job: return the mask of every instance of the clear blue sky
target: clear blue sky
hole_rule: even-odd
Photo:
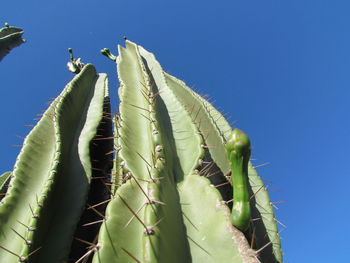
[[[27,43],[16,49],[0,63],[1,95],[0,172],[11,170],[19,149],[11,146],[22,142],[16,135],[25,136],[31,129],[23,125],[36,123],[32,120],[47,107],[46,102],[58,95],[72,74],[65,69],[68,58],[67,48],[72,47],[76,56],[82,57],[84,62],[94,63],[98,71],[108,73],[114,101],[114,110],[117,106],[115,67],[113,63],[98,53],[100,49],[107,47],[116,52],[115,45],[122,44],[124,35],[153,52],[166,70],[215,100],[215,105],[232,116],[232,120],[252,138],[254,164],[271,163],[258,169],[270,188],[273,201],[290,201],[277,206],[277,218],[288,227],[281,233],[286,263],[341,262],[349,261],[347,241],[350,233],[347,223],[350,214],[347,210],[349,198],[347,189],[350,185],[350,117],[350,0],[310,0],[190,1],[186,0],[112,1],[73,0],[67,1],[1,1],[0,23],[8,22],[12,25],[24,28]]]

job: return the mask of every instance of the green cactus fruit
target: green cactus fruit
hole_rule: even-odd
[[[231,133],[229,139],[226,144],[227,153],[230,161],[231,167],[231,181],[234,188],[233,202],[232,213],[232,224],[242,231],[246,231],[248,229],[251,218],[250,199],[249,191],[248,174],[248,164],[250,156],[250,141],[246,134],[238,129],[234,129]]]
[[[24,33],[23,29],[15,27],[9,26],[6,22],[5,27],[1,28],[0,29],[0,61],[14,48],[20,45],[26,41],[22,38],[23,33]]]

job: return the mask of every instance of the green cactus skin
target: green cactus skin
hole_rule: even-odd
[[[248,188],[249,187],[248,178],[248,164],[250,156],[250,141],[248,137],[242,131],[238,129],[234,129],[231,133],[228,140],[226,144],[226,148],[228,156],[230,161],[231,167],[231,179],[234,189],[232,213],[232,224],[236,227],[242,231],[246,231],[248,229],[251,218],[250,199]]]
[[[10,26],[9,27],[7,23],[4,28],[0,28],[0,62],[10,51],[10,50],[20,45],[26,41],[22,38],[23,33],[24,33],[23,29],[15,27]]]
[[[1,175],[0,176],[0,202],[2,199],[6,194],[8,186],[9,181],[11,177],[12,173],[11,171],[7,172],[6,172]]]
[[[204,138],[206,144],[214,147],[209,147],[208,150],[212,158],[225,176],[229,182],[231,180],[228,176],[230,173],[230,164],[226,154],[225,144],[228,139],[232,129],[222,114],[210,103],[201,96],[192,90],[182,81],[166,73],[165,74],[168,85],[185,106],[192,119],[201,133],[206,135]],[[259,252],[259,258],[264,262],[279,263],[283,262],[279,232],[277,226],[277,222],[275,218],[273,208],[270,201],[269,195],[263,182],[250,162],[249,161],[248,170],[249,184],[252,218],[257,218],[262,220],[254,220],[252,223],[253,226],[250,234],[250,239],[254,240],[254,244],[253,248],[259,249],[264,247],[266,248]],[[271,244],[272,246],[265,247],[266,244]],[[213,173],[210,170],[208,174]]]
[[[230,212],[217,189],[211,185],[208,179],[197,174],[204,156],[204,142],[189,114],[168,85],[163,71],[153,55],[130,41],[126,41],[126,48],[119,47],[119,55],[117,60],[120,85],[119,94],[121,102],[117,128],[118,138],[115,143],[118,147],[118,159],[124,175],[125,182],[117,186],[114,197],[107,207],[105,219],[100,231],[93,262],[239,262],[258,262],[243,235],[233,227],[230,221]]]
[[[85,65],[71,56],[71,68],[77,74],[53,103],[27,138],[15,165],[5,197],[0,201],[0,262],[92,262],[96,263],[161,262],[183,262],[282,263],[280,243],[275,217],[266,189],[249,160],[249,152],[240,152],[243,148],[236,144],[246,138],[240,131],[232,129],[223,116],[207,101],[176,78],[164,72],[152,53],[127,40],[126,47],[119,47],[119,54],[117,58],[107,49],[103,50],[104,55],[116,62],[120,86],[118,93],[120,99],[119,112],[113,119],[114,136],[112,130],[106,74],[97,74],[92,64]],[[261,220],[253,220],[247,230],[250,216],[246,211],[235,211],[239,203],[251,208],[251,216]],[[229,207],[232,194],[234,198],[232,215]]]
[[[3,248],[0,252],[1,262],[16,262],[20,261],[45,262],[62,262],[68,255],[75,228],[85,204],[90,181],[92,176],[92,162],[90,158],[90,143],[97,133],[97,128],[103,117],[103,106],[107,81],[105,75],[97,75],[93,66],[89,64],[69,83],[61,94],[50,106],[41,119],[24,141],[24,145],[14,167],[13,174],[7,194],[0,204],[0,244]]]

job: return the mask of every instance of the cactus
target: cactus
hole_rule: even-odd
[[[74,59],[72,53],[68,68],[77,75],[51,104],[41,119],[25,140],[13,171],[0,176],[0,187],[4,197],[0,204],[0,260],[6,262],[86,262],[90,260],[95,263],[114,262],[227,262],[239,263],[262,262],[282,262],[280,243],[276,222],[266,189],[249,161],[250,147],[238,144],[250,140],[238,129],[233,130],[221,114],[208,102],[175,77],[165,73],[153,55],[140,46],[126,40],[126,48],[119,47],[119,55],[115,56],[106,48],[101,52],[116,63],[120,86],[118,93],[120,100],[119,113],[111,119],[106,74],[97,74],[92,64],[84,65],[80,59]],[[236,210],[240,203],[244,202],[246,210]]]
[[[12,49],[20,45],[26,41],[22,38],[24,31],[20,28],[10,26],[6,23],[4,28],[0,28],[0,61],[2,60],[4,56],[6,56],[11,50]]]

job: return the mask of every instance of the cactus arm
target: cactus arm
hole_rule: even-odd
[[[190,241],[191,252],[193,256],[193,262],[206,262],[210,263],[221,262],[242,262],[246,263],[259,262],[256,258],[253,250],[249,246],[243,234],[232,226],[230,218],[230,212],[228,208],[222,200],[221,196],[217,190],[212,186],[207,178],[193,174],[187,178],[179,187],[179,191],[181,198],[181,203],[183,203],[182,211],[186,220],[186,225],[187,235]]]
[[[66,87],[59,97],[54,101],[36,126],[24,141],[24,146],[16,162],[7,196],[2,201],[0,208],[0,221],[2,232],[0,236],[0,245],[14,252],[24,259],[31,255],[31,261],[35,257],[38,262],[47,262],[47,257],[53,262],[61,262],[68,254],[75,226],[78,221],[84,205],[91,175],[91,166],[85,152],[92,135],[90,128],[93,130],[90,120],[92,117],[95,124],[99,121],[98,117],[102,113],[93,108],[97,102],[102,108],[105,76],[96,77],[96,73],[93,65],[88,65]],[[0,258],[7,262],[17,262],[18,258],[4,250],[0,250]],[[40,249],[35,254],[30,254],[37,249]],[[85,137],[80,137],[81,133]]]
[[[261,252],[260,256],[266,258],[268,262],[283,262],[279,233],[277,227],[273,209],[266,188],[253,166],[249,162],[248,169],[249,184],[252,198],[251,213],[254,218],[261,218],[261,220],[252,222],[253,226],[255,229],[255,240],[260,240],[260,242],[256,244],[255,248],[260,248],[270,242],[272,242],[272,249],[267,248]],[[212,128],[216,129],[216,132],[211,133],[206,140],[207,145],[215,145],[214,149],[209,149],[211,155],[214,160],[221,160],[217,162],[217,164],[222,172],[227,175],[230,171],[229,159],[220,155],[217,155],[218,151],[214,151],[217,147],[216,143],[222,142],[223,146],[229,137],[231,130],[230,126],[222,115],[208,102],[202,97],[187,87],[184,82],[166,73],[165,73],[170,87],[173,87],[174,93],[176,93],[178,97],[185,101],[188,100],[187,105],[193,105],[194,109],[202,107],[198,114],[189,106],[189,112],[194,118],[202,113],[202,111],[207,113],[202,118],[210,117],[205,123],[209,123]],[[201,131],[205,132],[206,130],[202,124],[205,121],[201,121],[198,126]],[[197,107],[195,101],[202,102],[203,108],[199,103]],[[221,138],[211,138],[218,136]],[[193,95],[193,99],[189,97]],[[211,119],[211,124],[208,120]]]
[[[150,104],[147,98],[147,86],[136,47],[127,44],[127,48],[123,48],[119,46],[119,55],[117,59],[118,63],[118,76],[120,83],[120,87],[118,92],[120,96],[120,104],[119,109],[121,117],[121,123],[120,134],[122,138],[121,145],[120,156],[125,163],[125,168],[130,171],[133,175],[144,179],[148,177],[148,173],[147,166],[152,163],[152,153],[151,148],[153,151],[151,124]]]
[[[114,198],[108,205],[106,212],[106,219],[101,228],[93,262],[183,262],[201,262],[204,258],[208,262],[220,262],[223,258],[238,262],[257,262],[253,253],[248,257],[254,261],[245,260],[241,257],[236,241],[232,241],[232,235],[229,212],[225,204],[219,204],[222,200],[216,189],[211,186],[208,179],[193,174],[195,169],[199,167],[199,159],[203,157],[204,152],[202,147],[203,141],[190,117],[165,82],[162,70],[152,55],[127,40],[126,49],[117,60],[118,66],[119,78],[124,80],[129,78],[129,85],[125,85],[118,91],[122,102],[139,106],[138,101],[138,93],[131,93],[137,79],[144,79],[144,93],[152,101],[144,107],[149,110],[149,123],[146,124],[143,133],[153,135],[147,143],[149,152],[153,155],[147,173],[147,177],[142,178],[128,163],[138,161],[138,157],[134,152],[134,159],[126,162],[125,168],[130,169],[130,179],[117,188]],[[131,125],[135,119],[130,119],[127,111],[122,109],[127,104],[121,105],[121,127]],[[121,142],[136,140],[138,135],[120,132]],[[139,76],[133,76],[123,69],[123,63],[128,64],[130,68],[139,69]],[[211,224],[215,221],[217,228],[223,231],[217,236],[213,233]],[[248,246],[243,235],[239,233],[236,237],[241,237],[241,243]],[[214,235],[216,240],[206,240]],[[206,215],[199,213],[197,209],[201,210]],[[225,246],[221,245],[227,241],[230,242]],[[209,209],[206,204],[211,200]],[[131,158],[126,154],[122,157]]]
[[[206,178],[193,174],[201,165],[201,161],[203,161],[204,153],[203,147],[205,146],[193,120],[189,114],[185,114],[185,109],[179,100],[172,88],[170,87],[166,77],[161,67],[152,54],[148,52],[139,46],[140,53],[149,67],[153,77],[155,86],[159,87],[161,98],[167,108],[169,113],[179,117],[177,119],[173,116],[170,117],[174,135],[178,131],[188,131],[188,135],[177,139],[180,141],[185,140],[186,145],[184,145],[183,152],[174,153],[179,159],[183,158],[190,159],[190,155],[197,156],[197,160],[192,160],[192,166],[188,166],[192,173],[185,176],[178,183],[177,187],[179,194],[187,237],[189,241],[193,262],[200,262],[205,259],[208,262],[220,262],[221,258],[215,253],[208,258],[208,254],[202,252],[205,250],[219,251],[221,248],[217,245],[225,243],[224,238],[231,240],[225,249],[226,253],[222,258],[235,258],[237,262],[256,262],[254,257],[251,253],[252,258],[241,256],[247,253],[237,253],[237,248],[244,250],[248,248],[245,252],[250,251],[243,235],[236,235],[237,239],[232,241],[232,236],[228,235],[226,230],[226,235],[222,234],[222,240],[214,244],[209,239],[205,241],[200,239],[204,236],[210,236],[211,227],[203,228],[199,231],[200,226],[207,224],[209,226],[211,221],[210,216],[217,216],[216,212],[212,214],[207,210],[216,206],[210,206],[203,195],[201,191],[197,192],[193,189],[203,189],[207,198],[211,197],[215,200],[223,202],[218,190],[211,186],[209,180]],[[229,217],[225,217],[222,213],[217,219],[218,228],[223,227],[224,223],[230,221]],[[222,204],[221,209],[226,212],[226,216],[228,216],[229,212],[226,206]],[[191,147],[190,141],[186,141],[186,137],[197,144],[197,147]],[[207,219],[203,219],[203,215],[197,210],[197,208],[205,212]],[[207,207],[201,209],[201,205],[195,202],[196,199]],[[186,122],[182,128],[176,121],[180,122]],[[197,153],[196,148],[201,150]],[[186,217],[185,210],[189,215]],[[191,197],[191,201],[189,201],[188,197]],[[241,238],[241,243],[237,240]],[[203,183],[199,183],[202,179]],[[186,198],[186,202],[182,200]],[[182,187],[184,185],[189,187]]]
[[[22,237],[28,233],[26,228],[22,227],[17,220],[23,224],[29,226],[33,216],[31,212],[37,206],[36,197],[41,196],[43,189],[47,183],[46,190],[51,188],[49,179],[53,177],[56,166],[55,160],[59,157],[56,153],[60,146],[57,138],[58,134],[52,118],[57,99],[51,105],[38,123],[26,138],[22,149],[16,161],[7,194],[0,204],[0,226],[1,230],[0,237],[0,245],[20,255],[22,248],[26,246],[22,239],[11,229],[15,229]],[[17,258],[3,250],[0,250],[0,258],[6,262],[17,262]],[[35,160],[41,160],[37,163]]]
[[[260,248],[271,242],[272,246],[267,247],[260,255],[262,262],[283,263],[283,257],[281,247],[280,237],[276,222],[275,216],[267,190],[263,182],[252,165],[253,164],[249,163],[248,170],[249,181],[251,188],[251,192],[254,196],[251,201],[253,205],[252,214],[252,218],[260,218],[260,220],[253,222],[253,226],[255,229],[255,247]]]
[[[62,262],[69,252],[71,242],[76,225],[84,208],[94,167],[90,155],[90,145],[97,134],[99,125],[103,121],[103,108],[106,94],[107,78],[105,74],[96,75],[95,68],[91,65],[87,65],[82,70],[78,78],[69,85],[67,94],[62,100],[59,108],[58,115],[60,131],[62,135],[62,165],[58,167],[57,172],[61,175],[57,183],[56,193],[54,201],[51,208],[52,216],[51,226],[46,233],[46,242],[52,245],[40,253],[38,261],[43,263],[48,257],[53,261]],[[101,161],[108,158],[105,154]]]
[[[233,193],[232,221],[233,225],[242,231],[246,231],[248,229],[251,218],[250,203],[250,198],[248,190],[249,186],[248,179],[248,164],[250,156],[250,143],[249,139],[243,132],[238,129],[234,129],[231,134],[226,144],[227,153],[230,160],[231,168],[231,176],[232,184],[234,188]]]
[[[113,253],[118,256],[114,258],[115,262],[131,262],[129,253],[143,262],[153,262],[157,260],[171,262],[176,262],[176,257],[182,262],[187,262],[186,260],[189,256],[188,242],[185,236],[180,207],[174,183],[174,175],[172,167],[172,158],[167,156],[166,152],[171,153],[171,149],[167,149],[167,144],[163,141],[166,128],[162,124],[163,116],[156,114],[162,106],[158,96],[152,97],[152,93],[157,94],[156,88],[151,85],[146,66],[143,64],[136,45],[127,42],[126,49],[121,49],[118,66],[119,78],[123,80],[119,93],[122,103],[120,110],[120,128],[118,132],[122,149],[118,152],[125,163],[123,168],[130,171],[126,174],[131,177],[116,190],[116,194],[108,206],[106,212],[106,222],[102,225],[98,243],[101,247],[94,258],[94,262],[103,262],[103,258],[107,258]],[[131,132],[125,132],[126,127],[130,126],[137,130],[137,122],[144,124],[139,126],[145,139],[141,141],[144,148],[137,147],[126,152],[123,143],[137,140],[139,135]],[[122,235],[107,235],[112,230],[117,231],[117,226]],[[130,74],[129,70],[124,70],[125,66],[136,69],[136,73]],[[131,223],[127,223],[133,216],[133,211],[137,212],[138,219],[134,218]],[[117,217],[112,216],[121,213],[129,216]],[[131,115],[135,110],[140,112],[136,115]],[[140,97],[145,99],[140,104]],[[139,238],[142,242],[134,242]],[[150,228],[148,233],[146,227]],[[132,162],[134,165],[127,165]],[[137,80],[143,81],[141,84]]]
[[[0,62],[10,51],[10,50],[20,45],[26,41],[22,38],[22,36],[24,32],[21,28],[6,26],[5,27],[0,29]]]
[[[161,121],[159,122],[162,126],[164,138],[163,142],[169,142],[169,146],[165,148],[168,152],[168,159],[174,159],[170,156],[177,156],[179,162],[172,164],[174,170],[178,181],[180,181],[186,176],[193,173],[193,172],[198,166],[199,160],[203,158],[204,152],[203,147],[197,147],[203,145],[202,138],[188,113],[184,107],[168,85],[163,70],[153,54],[138,46],[141,55],[150,70],[149,74],[152,76],[152,82],[154,86],[158,87],[159,91],[159,96],[162,103],[157,103],[158,108],[156,112],[165,113],[170,116],[160,116]],[[160,109],[160,104],[164,106]],[[174,152],[169,152],[171,149]]]
[[[201,101],[198,97],[199,95],[194,92],[190,89],[181,81],[170,75],[165,73],[167,83],[174,93],[187,107],[187,109],[194,123],[196,123],[199,130],[205,134],[205,141],[208,146],[213,159],[220,169],[224,172],[229,171],[230,167],[227,161],[226,151],[224,146],[224,142],[214,122]]]

